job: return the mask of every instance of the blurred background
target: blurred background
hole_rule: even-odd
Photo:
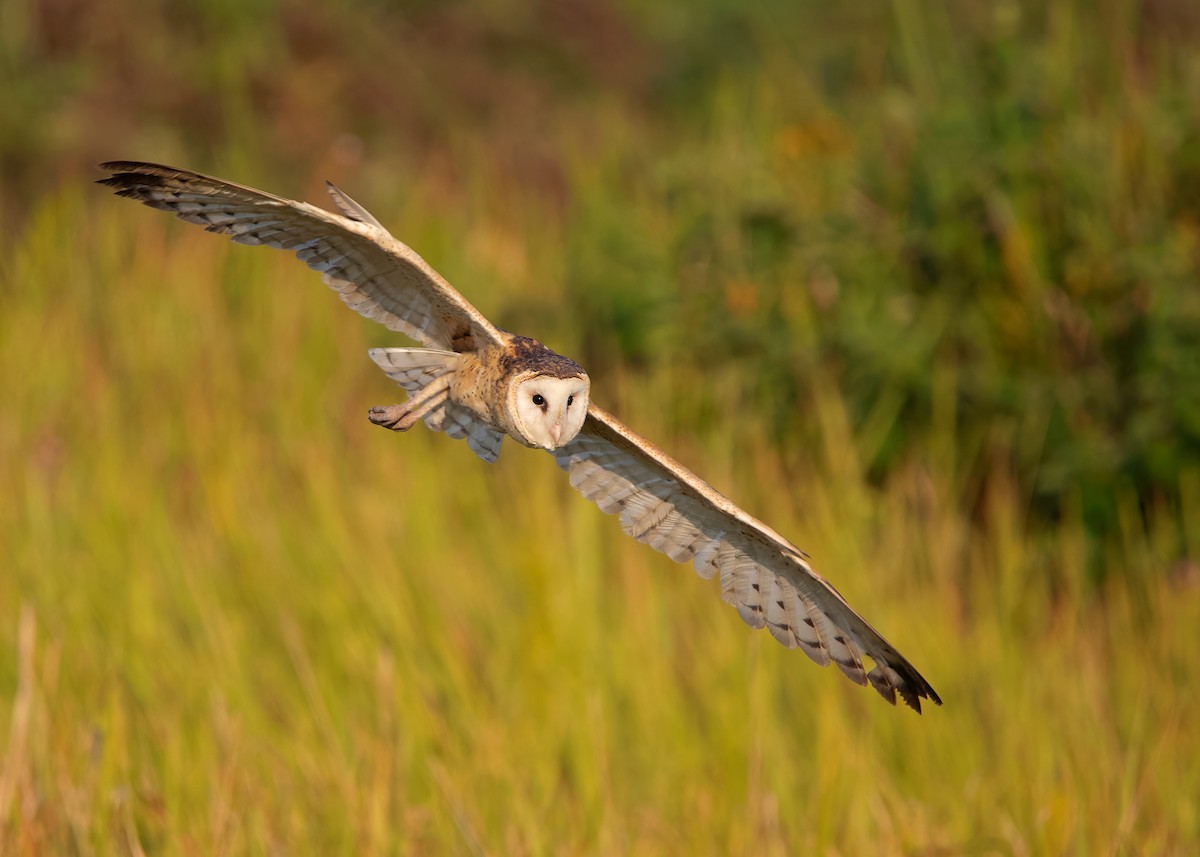
[[[1181,854],[1200,844],[1200,649],[1200,7],[1184,0],[783,2],[205,0],[3,0],[0,24],[0,853]],[[421,428],[401,437],[370,426],[366,408],[402,398],[364,352],[401,338],[348,312],[316,276],[286,254],[236,246],[93,186],[106,159],[144,159],[195,169],[323,205],[326,178],[362,202],[500,326],[539,338],[589,368],[595,398],[808,551],[822,573],[928,677],[947,704],[916,718],[749,630],[694,573],[631,541],[569,487],[549,457],[508,443],[496,466]]]

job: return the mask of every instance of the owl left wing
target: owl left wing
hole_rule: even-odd
[[[940,705],[942,700],[918,671],[846,602],[836,589],[810,567],[804,553],[607,412],[592,404],[581,432],[567,444],[553,452],[560,467],[568,472],[571,484],[607,514],[619,514],[623,531],[680,562],[691,561],[700,577],[708,578],[719,572],[723,599],[737,608],[744,621],[754,628],[767,627],[775,638],[790,648],[800,648],[820,666],[833,661],[849,679],[863,686],[869,683],[893,705],[897,694],[919,714],[922,697]],[[862,664],[863,654],[875,663],[868,673]]]

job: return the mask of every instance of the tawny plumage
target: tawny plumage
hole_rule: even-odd
[[[832,661],[852,682],[871,685],[893,705],[898,695],[919,713],[922,699],[942,703],[932,686],[811,567],[804,553],[590,400],[590,379],[581,367],[537,342],[496,328],[412,250],[389,234],[365,209],[331,184],[328,189],[341,214],[189,171],[140,162],[108,162],[101,167],[113,175],[100,181],[123,195],[246,243],[292,250],[313,269],[357,312],[423,344],[424,348],[372,348],[370,357],[409,394],[405,403],[370,409],[371,421],[403,432],[419,421],[454,438],[465,438],[475,454],[494,462],[506,435],[527,446],[549,450],[574,487],[606,513],[617,514],[624,532],[681,562],[690,562],[704,579],[719,574],[722,596],[752,628],[766,627],[785,647],[798,648],[822,666]],[[864,656],[874,662],[868,672],[862,661]]]

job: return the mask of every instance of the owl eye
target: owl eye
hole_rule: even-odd
[[[544,405],[545,401],[544,397],[540,394],[534,394],[532,398],[533,404],[540,406]]]
[[[568,407],[572,405],[574,399],[573,395],[569,395],[567,401],[567,405]]]

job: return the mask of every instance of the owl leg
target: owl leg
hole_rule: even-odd
[[[446,401],[449,395],[451,374],[446,374],[431,382],[418,393],[402,403],[385,406],[376,406],[370,409],[368,417],[375,424],[399,432],[407,431],[421,419]]]

